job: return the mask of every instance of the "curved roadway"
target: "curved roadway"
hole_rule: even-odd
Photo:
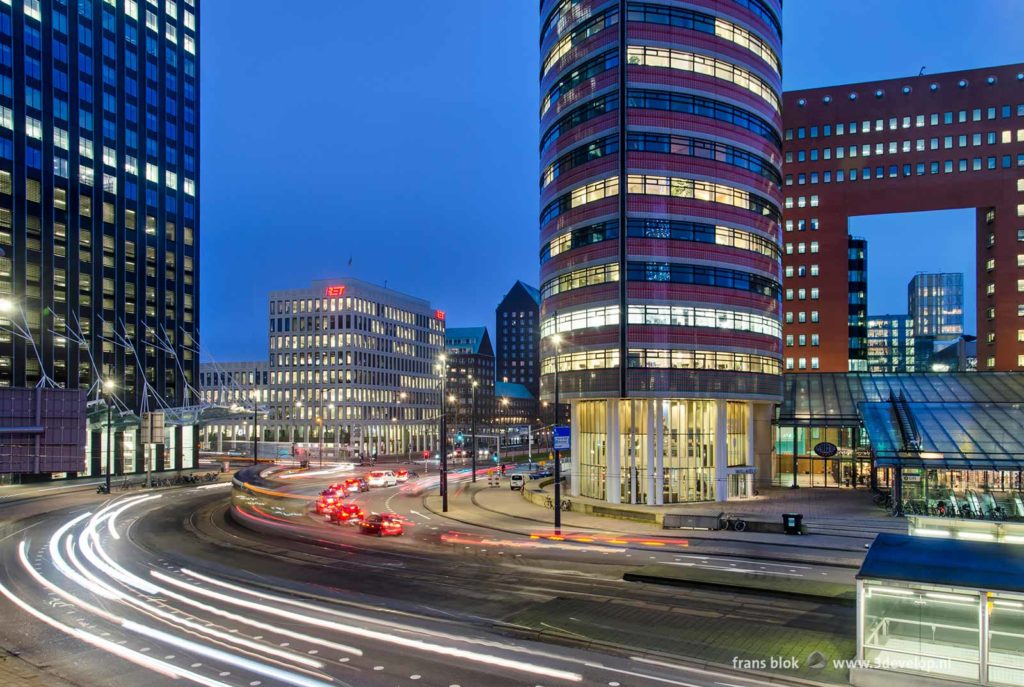
[[[621,582],[621,572],[642,562],[681,562],[724,567],[751,566],[772,575],[794,566],[733,558],[709,559],[655,539],[627,541],[587,533],[570,535],[566,541],[515,535],[472,526],[454,527],[423,508],[419,488],[431,486],[427,477],[399,488],[378,489],[355,497],[368,511],[396,511],[409,521],[405,536],[380,539],[359,534],[358,528],[330,524],[311,513],[288,527],[299,527],[308,541],[295,542],[241,528],[228,515],[227,483],[104,499],[87,491],[57,492],[7,506],[0,536],[0,595],[7,621],[0,630],[5,645],[74,684],[120,687],[188,682],[214,687],[276,685],[603,685],[732,685],[740,687],[769,684],[759,678],[684,665],[651,657],[580,649],[513,638],[501,619],[556,597],[600,599],[641,609],[676,604],[768,622],[807,614],[815,604],[742,598],[727,593],[660,588]],[[324,481],[297,478],[285,488],[295,493],[316,494]],[[837,568],[825,574],[851,575]]]

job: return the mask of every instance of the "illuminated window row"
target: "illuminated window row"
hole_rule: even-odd
[[[542,264],[554,257],[569,250],[575,249],[618,238],[619,234],[617,220],[592,224],[569,232],[556,237],[542,247],[539,260]]]
[[[596,15],[561,38],[552,48],[544,60],[541,75],[546,75],[557,61],[572,50],[572,48],[602,31],[617,24],[619,15],[618,7],[613,7]]]
[[[778,260],[781,254],[778,244],[767,238],[744,230],[695,222],[650,218],[634,218],[628,220],[628,236],[632,238],[691,241],[731,247],[757,253]],[[540,257],[541,264],[569,250],[585,247],[601,242],[618,238],[619,234],[617,221],[612,220],[581,227],[556,237],[542,247]]]
[[[779,221],[781,214],[778,207],[766,199],[747,191],[723,184],[686,178],[655,175],[629,175],[627,192],[631,194],[657,195],[711,202],[727,205],[745,210]]]
[[[681,369],[760,373],[776,375],[782,373],[780,360],[768,356],[720,351],[704,351],[665,349],[628,349],[628,367],[647,369]],[[562,354],[558,356],[558,372],[584,371],[619,368],[619,352],[617,348]],[[554,357],[545,357],[542,363],[542,374],[553,374],[555,370]]]
[[[748,231],[724,226],[685,221],[648,218],[634,218],[627,221],[628,237],[692,241],[736,248],[753,252],[770,257],[775,261],[782,257],[778,244],[771,240]]]
[[[618,194],[618,176],[583,185],[557,198],[546,207],[540,217],[540,225],[542,226],[562,214],[577,207]]]
[[[593,58],[579,65],[570,72],[565,74],[549,91],[542,100],[540,116],[544,116],[550,108],[560,97],[579,85],[606,71],[616,68],[619,63],[619,54],[618,49],[612,49]]]
[[[718,203],[746,210],[771,219],[776,222],[780,220],[780,210],[776,205],[756,194],[740,189],[717,183],[680,177],[672,177],[656,175],[628,175],[628,194],[656,195]],[[611,177],[578,187],[552,201],[544,210],[540,218],[541,226],[570,210],[618,194],[618,177]]]
[[[704,55],[683,51],[645,46],[629,46],[627,50],[627,63],[633,65],[667,68],[707,75],[736,85],[760,97],[777,112],[781,112],[781,102],[778,94],[772,86],[751,72],[727,61]]]
[[[631,3],[628,8],[628,20],[633,21],[665,25],[692,30],[717,36],[748,50],[766,61],[777,74],[781,74],[781,63],[774,51],[760,38],[746,29],[725,19],[688,9],[658,5]]]
[[[628,324],[708,328],[743,331],[766,335],[781,339],[781,324],[777,318],[730,310],[684,306],[630,305],[628,309]],[[541,336],[546,337],[556,333],[568,332],[589,328],[619,324],[619,305],[613,305],[561,313],[542,322]]]
[[[561,293],[579,288],[613,282],[617,282],[619,278],[619,272],[618,263],[609,263],[573,271],[554,278],[542,284],[541,291],[542,298],[548,298]]]

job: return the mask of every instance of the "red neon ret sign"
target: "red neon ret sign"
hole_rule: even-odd
[[[337,285],[333,286],[327,286],[325,292],[327,297],[340,297],[344,294],[346,287],[343,285]]]
[[[435,319],[440,320],[445,320],[445,311],[441,310],[435,310],[435,314],[434,312]]]

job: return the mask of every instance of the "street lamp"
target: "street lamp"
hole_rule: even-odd
[[[471,461],[472,473],[471,481],[476,482],[477,441],[476,432],[476,393],[478,385],[478,380],[472,380],[471,384],[472,400],[471,434],[472,438],[472,450],[473,452]]]
[[[296,428],[298,428],[298,422],[301,418],[301,411],[303,404],[301,400],[296,400],[294,404],[294,408],[296,409],[295,416],[296,424]],[[293,456],[293,460],[296,458],[295,453],[296,453],[294,444],[298,442],[293,442],[292,451]]]
[[[448,398],[446,390],[447,366],[447,357],[442,354],[439,358],[438,367],[440,371],[441,381],[440,410],[440,470],[439,483],[442,500],[442,512],[446,513],[448,509],[447,476],[447,438],[446,405]]]
[[[253,465],[258,465],[258,391],[254,388],[251,392],[251,397],[253,404]]]
[[[107,431],[106,464],[105,489],[108,496],[111,492],[112,451],[112,398],[115,387],[113,380],[108,379],[103,382],[103,391],[107,412]]]
[[[559,423],[559,357],[562,340],[560,334],[554,334],[550,340],[555,349],[554,364],[554,422],[552,430],[552,444],[555,464],[554,469],[554,527],[556,535],[560,535],[561,519],[561,484],[560,453],[554,441],[554,434]]]
[[[407,435],[406,429],[401,427],[401,423],[399,423],[399,437],[405,444],[406,449],[407,463],[410,459],[410,449],[411,437]],[[398,404],[400,404],[406,400],[407,396],[406,392],[403,391],[398,393]],[[396,406],[396,412],[398,409]]]

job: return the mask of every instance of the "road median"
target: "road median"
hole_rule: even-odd
[[[623,580],[643,583],[685,587],[689,586],[722,589],[766,595],[822,600],[827,602],[853,606],[856,601],[856,591],[853,585],[822,580],[807,579],[799,573],[768,572],[738,567],[723,567],[719,569],[709,569],[689,564],[651,564],[623,573]]]

